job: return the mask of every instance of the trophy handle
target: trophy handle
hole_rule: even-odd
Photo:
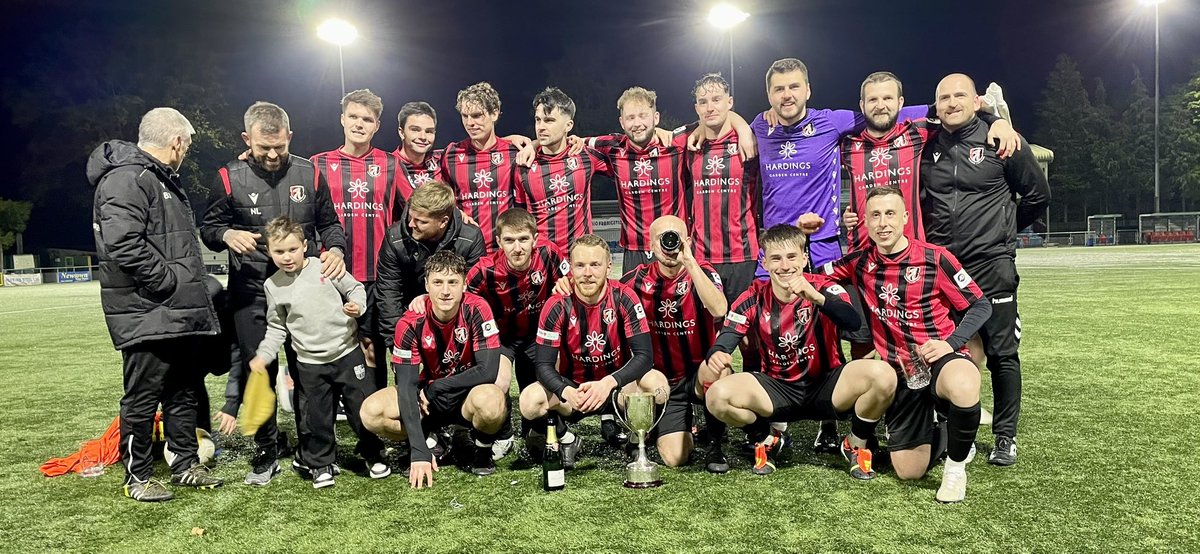
[[[616,391],[612,396],[611,400],[615,419],[628,430],[633,431],[632,427],[626,418],[622,417],[618,402],[620,391]],[[647,431],[647,433],[658,425],[665,414],[665,408],[669,402],[669,398],[663,405],[658,416]]]

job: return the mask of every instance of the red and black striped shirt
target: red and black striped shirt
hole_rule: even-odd
[[[592,232],[591,185],[594,175],[610,173],[607,161],[594,150],[586,149],[578,155],[568,155],[568,148],[555,155],[547,155],[539,152],[530,168],[518,167],[518,183],[515,190],[516,204],[523,206],[535,217],[540,237],[566,251],[574,239]]]
[[[655,138],[643,149],[636,146],[624,135],[609,135],[592,138],[589,144],[606,158],[611,168],[621,214],[622,230],[619,243],[624,249],[646,251],[651,249],[652,240],[649,229],[654,220],[664,215],[674,215],[686,220],[683,189],[686,164],[687,134],[678,133],[671,145],[663,145]]]
[[[726,318],[722,333],[733,333],[740,337],[748,337],[762,355],[762,371],[769,376],[782,381],[811,383],[829,371],[845,363],[840,347],[836,325],[819,311],[819,307],[802,296],[798,296],[790,302],[784,303],[776,297],[769,280],[756,280],[734,303]],[[820,292],[833,294],[848,303],[850,299],[844,288],[822,275],[806,275],[813,287]]]
[[[377,148],[373,148],[361,157],[350,156],[339,149],[318,154],[310,160],[327,181],[333,206],[344,228],[347,246],[345,260],[349,271],[359,282],[373,282],[376,278],[376,257],[393,217],[392,207],[395,201],[399,171],[396,157]]]
[[[715,140],[706,140],[697,152],[688,151],[689,176],[687,198],[692,219],[690,223],[696,257],[712,263],[735,263],[757,260],[759,251],[757,214],[760,203],[757,160],[743,161],[738,150],[738,135],[733,129]]]
[[[619,370],[633,356],[628,344],[628,338],[649,332],[644,309],[632,292],[618,281],[609,280],[599,302],[594,305],[586,304],[573,295],[551,297],[541,312],[536,344],[559,349],[558,372],[577,383],[599,380]]]
[[[397,183],[397,206],[406,203],[415,189],[422,185],[435,180],[445,182],[441,166],[441,161],[444,150],[431,150],[426,156],[424,162],[419,164],[411,162],[404,155],[401,148],[399,148],[392,153],[399,159],[401,171]],[[398,209],[395,213],[399,216],[400,212]]]
[[[481,296],[490,306],[493,314],[497,315],[502,345],[510,345],[517,341],[534,339],[540,313],[547,300],[552,296],[555,281],[569,273],[570,267],[563,252],[553,245],[539,241],[533,248],[529,266],[521,272],[511,268],[501,249],[481,259],[466,275],[466,290]]]
[[[433,307],[430,298],[425,298],[425,314],[407,311],[397,325],[392,359],[395,364],[421,364],[419,385],[423,387],[438,379],[450,376],[475,365],[475,352],[487,349],[500,347],[499,332],[490,308],[482,298],[472,293],[465,293],[457,316],[449,322],[439,322],[433,315]]]
[[[858,288],[869,312],[864,314],[870,323],[875,348],[887,362],[899,369],[910,362],[909,346],[916,346],[932,340],[947,340],[956,328],[951,312],[965,312],[973,302],[984,298],[982,291],[954,257],[945,248],[909,238],[909,247],[896,255],[882,255],[875,246],[854,252],[824,266],[825,273],[835,280]],[[966,353],[965,345],[960,351]]]
[[[849,200],[852,211],[858,214],[860,221],[851,231],[848,239],[850,251],[867,248],[871,245],[865,220],[866,196],[872,187],[890,185],[901,189],[910,218],[903,232],[909,239],[924,240],[924,229],[921,216],[919,178],[922,153],[932,131],[927,119],[907,120],[898,124],[882,138],[874,138],[865,129],[861,134],[844,138],[841,145],[843,171],[851,183]]]
[[[497,137],[494,146],[485,150],[477,150],[469,139],[450,144],[445,150],[441,163],[443,175],[455,193],[459,209],[476,221],[483,235],[485,248],[489,253],[497,249],[494,237],[494,223],[496,216],[513,206],[516,175],[515,157],[520,152],[517,147],[505,139]]]
[[[621,281],[635,293],[648,317],[648,325],[652,332],[654,368],[664,373],[672,386],[696,371],[712,346],[717,330],[717,323],[695,290],[690,274],[684,268],[673,278],[667,278],[661,273],[658,262],[650,262],[625,273]],[[719,276],[710,264],[700,262],[701,269],[720,291],[722,287]]]

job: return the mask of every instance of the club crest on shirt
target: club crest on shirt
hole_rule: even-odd
[[[463,327],[458,327],[454,329],[454,337],[457,342],[464,345],[467,340],[467,330]]]
[[[812,123],[808,122],[802,129],[801,134],[806,137],[812,137],[815,133],[815,129]]]
[[[578,157],[571,157],[566,160],[566,166],[569,170],[573,170],[577,169],[578,165]]]
[[[612,324],[615,320],[615,310],[610,308],[604,310],[602,314],[602,321],[607,325]]]
[[[438,167],[437,163],[435,162],[433,158],[429,158],[426,162],[426,167],[428,171],[436,171]]]
[[[497,166],[502,164],[504,160],[503,159],[503,154],[499,152],[492,152],[491,155],[491,163]]]
[[[545,277],[543,273],[539,270],[535,270],[530,273],[530,282],[535,285],[541,285],[545,281]]]
[[[689,285],[687,281],[681,281],[676,284],[675,290],[676,296],[684,296],[688,293],[689,289]]]
[[[797,310],[796,314],[797,322],[797,326],[802,327],[807,325],[811,319],[811,307],[805,306]]]
[[[374,164],[370,164],[367,168],[367,174],[371,177],[378,177],[381,171],[380,166]]]
[[[969,156],[968,160],[973,164],[977,165],[983,161],[984,157],[984,148],[980,147],[974,147],[969,152]]]
[[[907,139],[905,135],[901,135],[895,139],[892,144],[894,148],[902,148],[908,145]]]
[[[307,197],[305,190],[303,185],[291,185],[289,192],[289,197],[293,202],[298,203],[303,202]]]
[[[654,148],[650,151],[649,156],[652,157],[657,157],[659,156],[659,152],[658,148]]]
[[[904,275],[905,280],[910,283],[915,283],[920,279],[921,273],[921,268],[917,266],[906,268]]]

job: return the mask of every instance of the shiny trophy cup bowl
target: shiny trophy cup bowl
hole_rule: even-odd
[[[624,417],[615,397],[613,401],[616,419],[629,431],[637,436],[638,454],[636,460],[627,465],[627,478],[624,482],[625,487],[638,489],[662,486],[662,481],[658,474],[658,465],[646,457],[645,438],[658,422],[654,417],[655,405],[653,392],[635,392],[625,396]]]

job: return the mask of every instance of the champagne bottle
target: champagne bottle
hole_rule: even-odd
[[[556,419],[555,415],[548,415],[547,420],[546,445],[543,460],[543,490],[548,491],[562,490],[565,486],[565,474],[561,449],[556,430]]]

